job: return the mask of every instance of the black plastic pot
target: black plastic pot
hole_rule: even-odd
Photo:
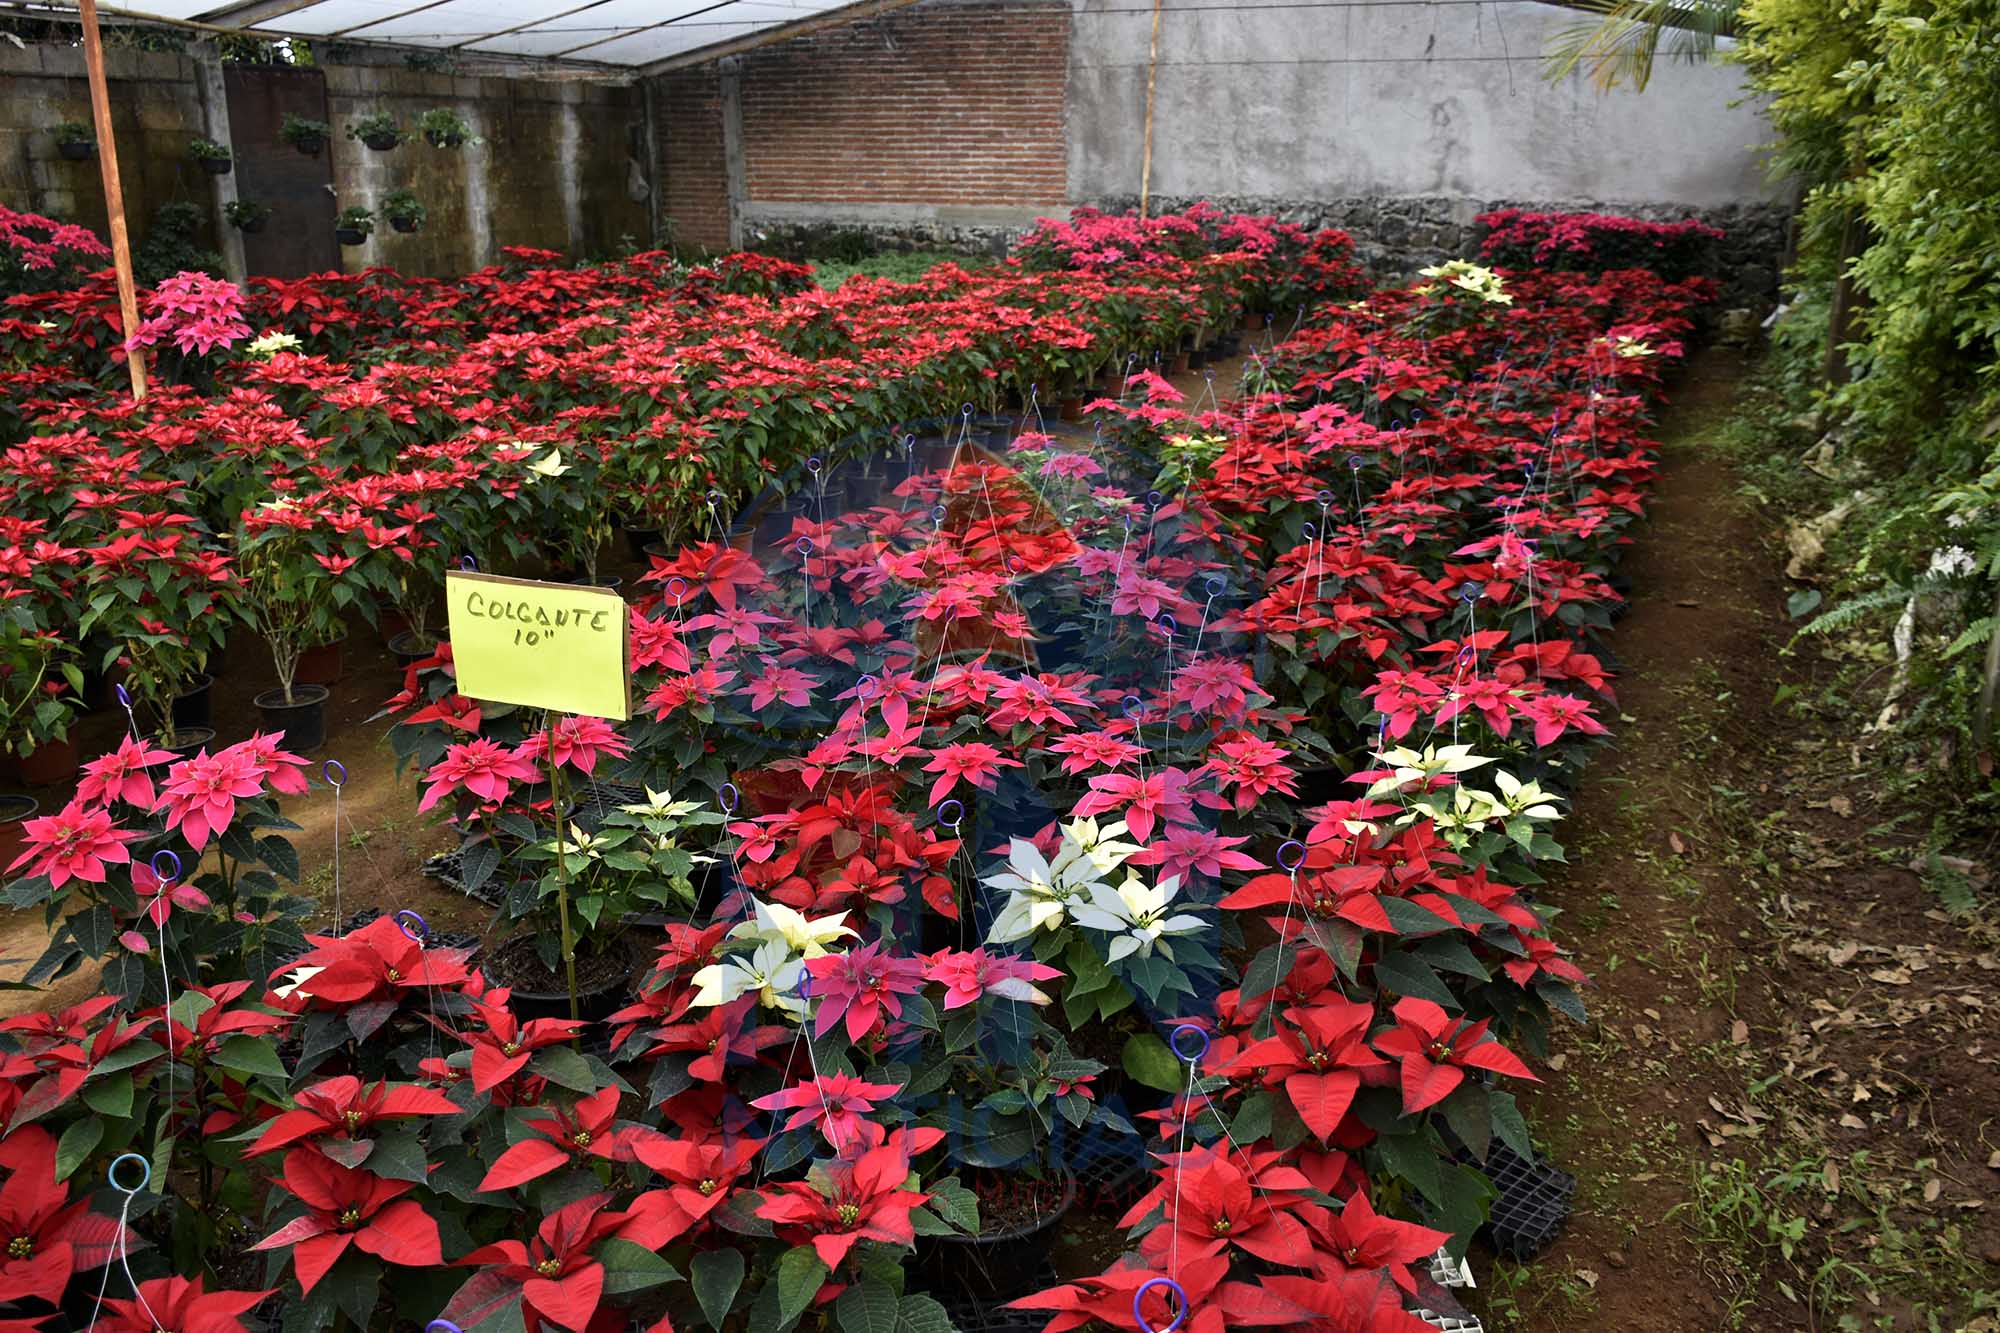
[[[288,703],[282,690],[267,691],[256,696],[253,702],[259,711],[264,732],[282,734],[284,748],[299,753],[315,750],[324,743],[326,733],[325,706],[330,694],[326,687],[315,685],[295,685]]]
[[[212,744],[216,737],[215,729],[207,727],[177,727],[173,741],[170,745],[165,737],[156,735],[150,739],[180,759],[192,758]]]
[[[633,562],[646,562],[647,547],[660,543],[662,534],[659,528],[637,527],[625,526],[620,529],[622,538]]]
[[[399,146],[402,137],[397,132],[392,131],[362,135],[362,142],[370,149],[376,151],[389,151]]]
[[[202,170],[208,174],[218,176],[229,174],[233,168],[233,158],[213,158],[205,157],[197,159]]]
[[[391,637],[388,643],[389,650],[397,657],[400,665],[406,668],[412,664],[434,655],[436,651],[435,644],[409,630],[405,630]]]
[[[295,149],[303,155],[317,158],[325,146],[326,140],[323,135],[303,135],[293,141]]]
[[[567,1018],[571,1015],[567,988],[553,991],[533,990],[514,984],[509,971],[509,960],[519,952],[534,953],[536,936],[531,933],[511,937],[497,948],[481,966],[496,983],[512,986],[510,1006],[519,1018]],[[599,1021],[621,1007],[630,984],[630,967],[594,983],[579,984],[577,1014],[586,1021]]]
[[[170,706],[175,729],[213,728],[213,676],[201,674],[192,678],[188,689],[177,695]]]
[[[421,225],[417,219],[402,217],[390,217],[390,225],[396,232],[406,234],[417,232]]]
[[[423,132],[427,140],[433,147],[444,148],[457,148],[462,146],[464,142],[464,136],[455,132],[442,132],[434,130],[427,130]]]
[[[25,795],[9,794],[0,796],[0,870],[11,863],[19,855],[24,842],[24,823],[38,813],[39,803],[33,798]]]
[[[343,246],[353,247],[362,245],[367,241],[368,233],[358,228],[342,227],[336,227],[335,234],[337,242]]]
[[[1011,1299],[1026,1294],[1042,1275],[1062,1220],[1077,1200],[1076,1177],[1065,1169],[1060,1176],[1062,1192],[1058,1203],[1026,1226],[974,1236],[952,1235],[919,1238],[914,1260],[934,1288],[962,1290],[995,1298]],[[1035,1181],[1019,1174],[973,1167],[969,1173],[1000,1184],[1051,1187],[1054,1181]]]
[[[262,233],[266,228],[269,219],[268,215],[239,222],[235,224],[242,233],[249,234],[255,234]]]
[[[96,143],[90,140],[82,141],[65,141],[58,144],[59,153],[63,158],[73,161],[87,161],[96,155]]]

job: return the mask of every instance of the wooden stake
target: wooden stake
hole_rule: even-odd
[[[136,293],[95,0],[78,0],[94,126],[108,218],[109,239],[114,261],[124,339],[130,339],[138,324]],[[134,400],[142,400],[147,392],[143,351],[127,346],[127,361]]]
[[[1162,0],[1154,0],[1147,78],[1141,189],[1138,213],[1143,220],[1148,214],[1150,183],[1150,169],[1152,150],[1158,39],[1160,27]]]

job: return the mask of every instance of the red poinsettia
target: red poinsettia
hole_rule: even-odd
[[[414,1182],[386,1180],[363,1169],[345,1167],[308,1148],[294,1148],[284,1159],[280,1183],[307,1211],[250,1248],[254,1250],[288,1250],[301,1291],[308,1293],[351,1245],[396,1266],[433,1267],[443,1264],[437,1223],[418,1202],[401,1197],[416,1187]]]
[[[69,1187],[55,1179],[56,1140],[38,1125],[14,1129],[0,1148],[0,1164],[13,1172],[0,1188],[0,1237],[6,1237],[4,1262],[0,1262],[0,1305],[33,1298],[57,1305],[72,1275],[107,1263],[121,1246],[119,1219],[91,1212],[88,1200],[69,1201]]]
[[[272,1290],[256,1291],[205,1291],[201,1275],[190,1279],[174,1276],[141,1281],[133,1299],[106,1298],[92,1326],[110,1333],[243,1333],[245,1326],[241,1317],[272,1294]]]
[[[473,1250],[457,1263],[466,1267],[482,1266],[447,1303],[441,1317],[465,1328],[475,1327],[518,1304],[527,1333],[534,1333],[546,1323],[578,1333],[590,1328],[604,1293],[606,1271],[592,1252],[596,1245],[619,1234],[629,1220],[628,1212],[607,1211],[610,1195],[595,1194],[573,1201],[542,1220],[532,1241],[503,1240]]]
[[[481,1192],[513,1188],[568,1165],[591,1158],[616,1162],[632,1161],[637,1143],[658,1137],[658,1131],[641,1126],[616,1123],[620,1092],[612,1085],[578,1100],[570,1111],[551,1106],[547,1116],[527,1119],[523,1124],[537,1135],[523,1138],[503,1151],[477,1187]]]
[[[271,1120],[245,1155],[260,1155],[304,1140],[328,1137],[356,1140],[374,1124],[423,1116],[456,1114],[462,1109],[435,1090],[411,1084],[390,1085],[384,1080],[371,1088],[354,1076],[344,1075],[326,1080],[295,1094],[296,1109],[283,1112]]]
[[[1400,1060],[1405,1113],[1413,1114],[1439,1102],[1459,1086],[1468,1067],[1538,1081],[1518,1057],[1486,1034],[1492,1020],[1473,1022],[1452,1018],[1438,1003],[1416,997],[1404,997],[1393,1009],[1398,1025],[1377,1035],[1372,1042],[1378,1051]]]
[[[910,1211],[928,1201],[930,1195],[908,1188],[911,1156],[943,1137],[937,1130],[897,1131],[851,1160],[837,1160],[817,1169],[807,1180],[781,1184],[756,1207],[756,1215],[776,1224],[780,1238],[792,1244],[810,1244],[829,1270],[838,1268],[859,1241],[871,1240],[906,1248],[915,1242]]]

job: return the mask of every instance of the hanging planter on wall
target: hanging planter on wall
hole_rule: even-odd
[[[233,152],[228,146],[198,136],[190,144],[189,153],[206,173],[218,176],[227,174],[233,169]]]
[[[284,118],[280,132],[281,139],[306,156],[317,157],[324,148],[330,134],[330,127],[326,123],[287,113]]]
[[[97,150],[92,130],[86,124],[71,121],[59,124],[54,132],[59,153],[63,158],[73,161],[84,161],[94,156]]]
[[[369,149],[375,151],[387,151],[395,149],[409,136],[398,126],[394,117],[387,112],[378,112],[360,118],[346,126],[346,134],[351,139],[358,139]]]
[[[418,124],[426,139],[433,147],[455,149],[468,143],[477,141],[467,123],[448,108],[438,108],[427,112],[419,119]]]
[[[229,222],[245,234],[256,234],[264,231],[271,214],[270,207],[252,200],[230,200],[225,206],[225,214]]]
[[[410,190],[397,190],[384,197],[380,210],[395,231],[406,234],[419,232],[427,218],[427,209]]]
[[[357,206],[342,211],[336,219],[335,234],[337,240],[341,245],[349,247],[363,245],[374,230],[373,214],[370,210]]]

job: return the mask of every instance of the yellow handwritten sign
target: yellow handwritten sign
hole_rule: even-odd
[[[459,693],[470,698],[553,710],[571,714],[621,720],[630,716],[626,605],[615,590],[453,571],[446,574],[449,634]]]

